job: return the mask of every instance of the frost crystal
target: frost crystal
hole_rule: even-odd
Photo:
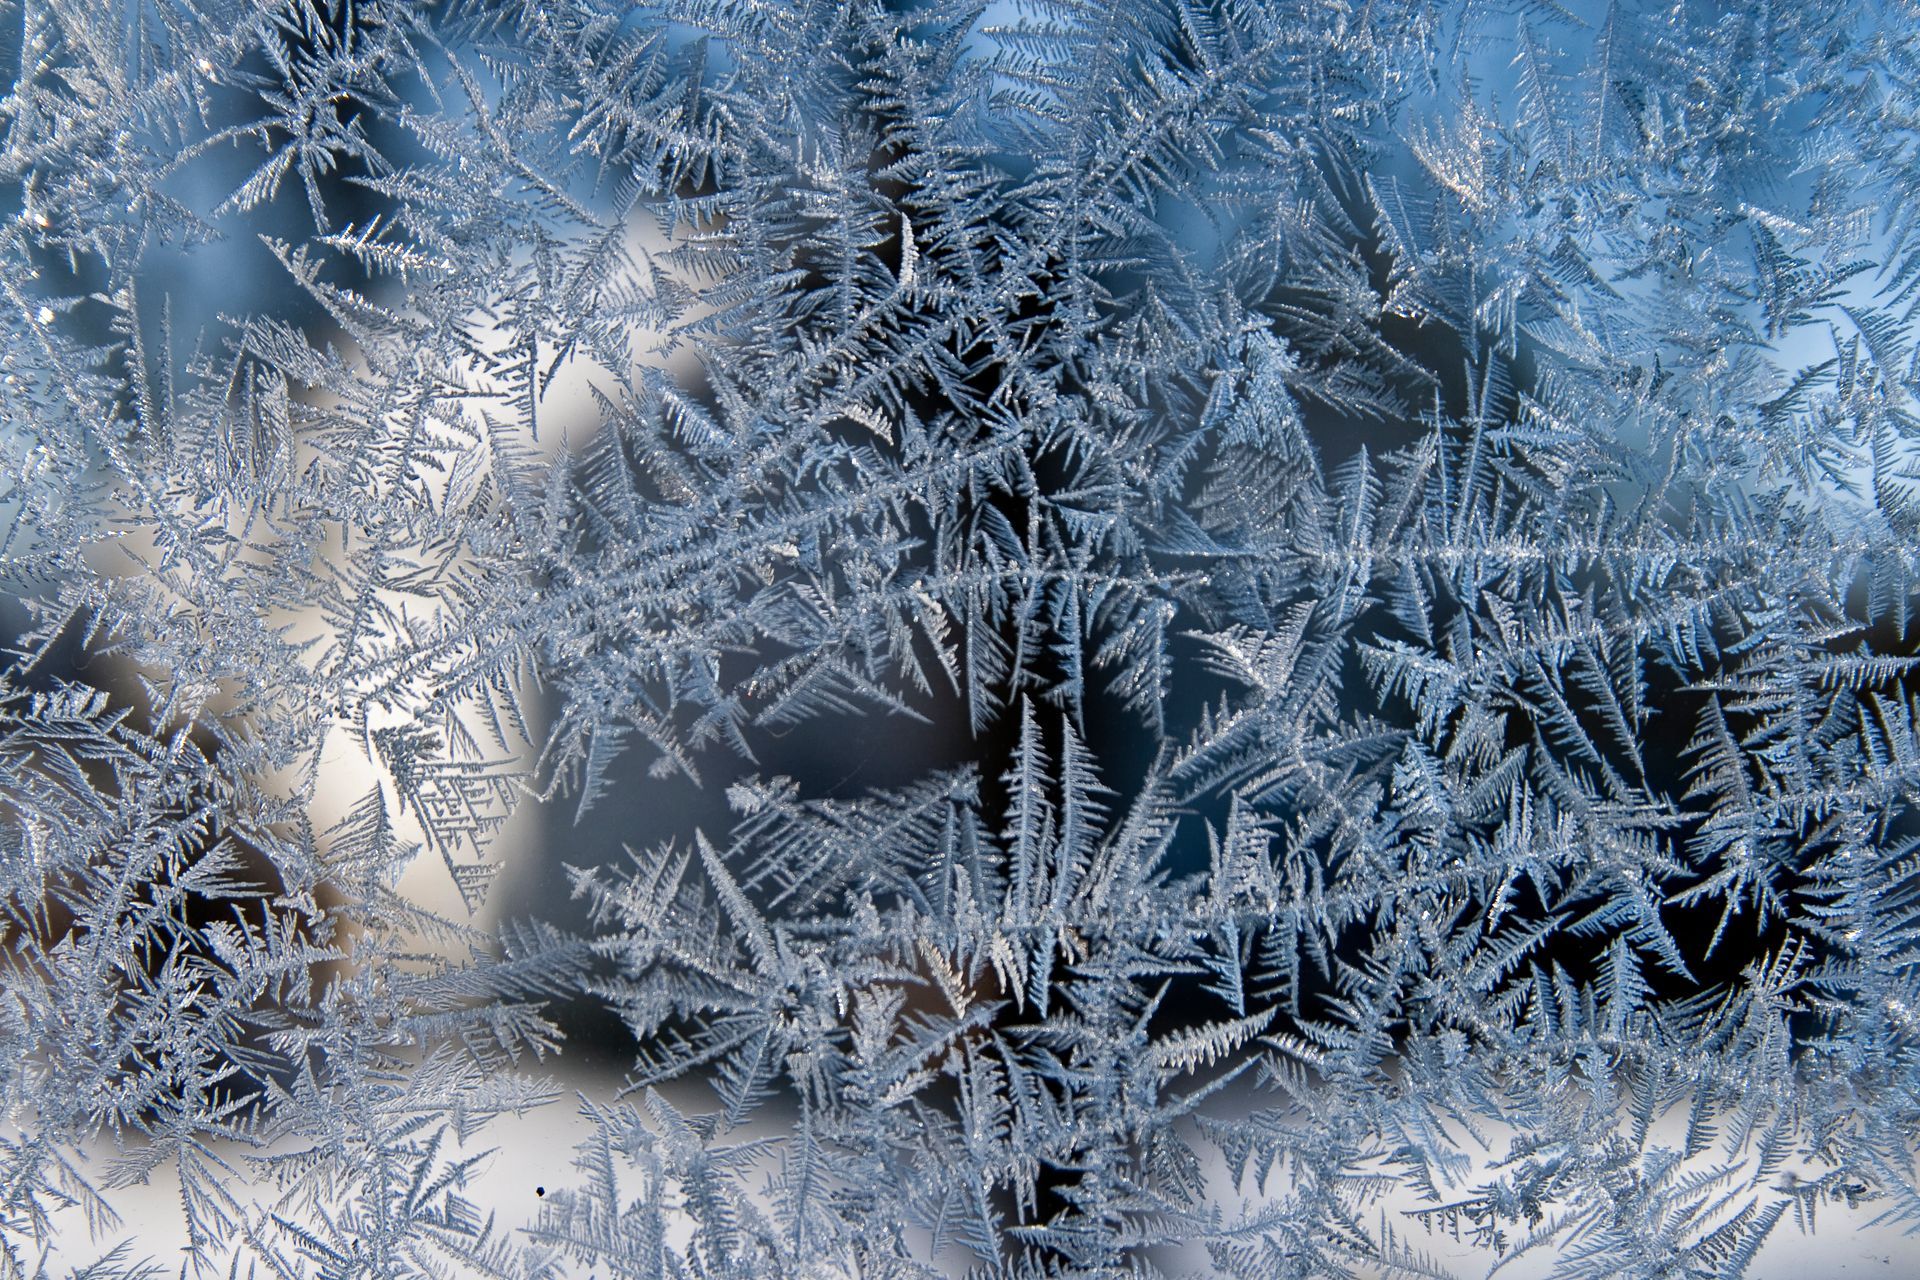
[[[1913,616],[1920,556],[1920,9],[1910,0],[1849,5],[1233,0],[278,0],[0,3],[0,525],[0,1277],[201,1277],[1450,1276],[1524,1257],[1557,1278],[1759,1275],[1779,1240],[1857,1211],[1920,1229],[1920,684]],[[134,1210],[162,1187],[174,1241]]]

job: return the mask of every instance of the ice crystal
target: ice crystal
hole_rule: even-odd
[[[1842,1206],[1920,1227],[1920,679],[1912,633],[1920,543],[1920,11],[1908,0],[1849,5],[1232,0],[275,0],[10,0],[0,35],[0,498],[7,648],[0,674],[0,1277],[225,1276],[1445,1276],[1442,1239],[1565,1277],[1743,1276],[1772,1239]],[[508,1208],[481,1202],[486,1135],[526,1114],[580,1139],[573,1172]],[[555,1074],[616,1016],[626,1089],[586,1088],[570,1121]],[[555,810],[630,847],[612,861],[508,839],[510,823]],[[175,1186],[182,1252],[148,1249],[119,1214],[151,1179]],[[570,888],[571,916],[525,885]]]

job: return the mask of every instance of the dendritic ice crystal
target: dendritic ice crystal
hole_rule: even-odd
[[[1920,1270],[1920,780],[1920,7],[1915,0],[0,0],[0,1280],[943,1277],[1811,1277],[1849,1248],[1867,1275]]]

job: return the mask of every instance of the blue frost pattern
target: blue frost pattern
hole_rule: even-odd
[[[1441,1239],[1578,1277],[1740,1277],[1774,1238],[1858,1209],[1920,1229],[1920,643],[1920,9],[1911,1],[851,0],[3,0],[0,120],[0,1277],[502,1277],[1442,1277]],[[579,1097],[573,1176],[506,1208],[480,1202],[486,1132],[569,1093],[569,1055],[617,1018],[626,1088]],[[516,863],[509,822],[557,809],[630,850],[562,869],[564,833]],[[120,1215],[144,1183],[167,1186],[184,1249],[140,1239]],[[524,886],[564,879],[573,902],[543,905]]]

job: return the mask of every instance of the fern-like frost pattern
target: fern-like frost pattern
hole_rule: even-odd
[[[1849,4],[1251,0],[132,0],[3,0],[0,123],[0,1279],[188,1277],[1347,1277],[1759,1277],[1808,1235],[1920,1229],[1920,647],[1920,10],[1909,0]],[[578,1147],[536,1187],[513,1181],[528,1144]]]

